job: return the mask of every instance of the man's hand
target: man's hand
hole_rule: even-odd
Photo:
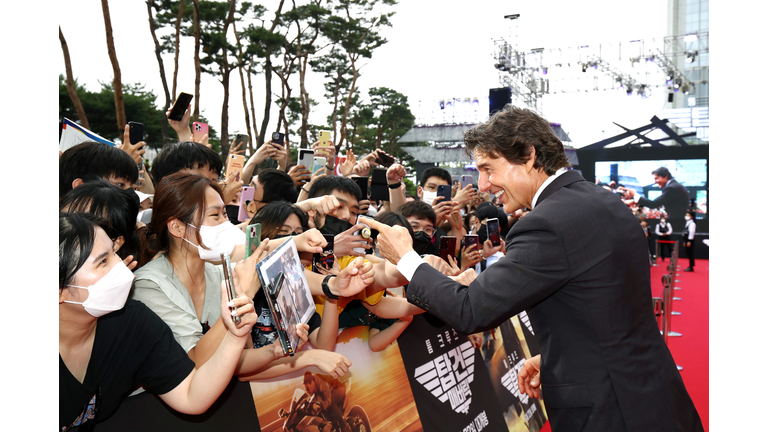
[[[248,162],[248,164],[254,164],[258,165],[265,161],[266,159],[274,156],[277,150],[271,143],[271,139],[260,146],[251,157]]]
[[[452,201],[439,202],[445,197],[441,196],[436,196],[432,204],[432,207],[435,212],[436,216],[436,222],[435,226],[441,225],[448,216],[453,209]]]
[[[323,196],[307,199],[296,204],[300,209],[306,213],[312,211],[322,216],[329,214],[340,206],[338,199],[333,195],[326,195]]]
[[[328,165],[332,162],[335,162],[336,148],[332,145],[330,146],[320,147],[320,141],[313,143],[312,149],[314,150],[316,157],[325,157]]]
[[[540,369],[541,355],[536,356],[526,360],[521,370],[518,374],[518,385],[520,392],[528,395],[529,397],[539,399],[541,398],[540,381]]]
[[[346,159],[344,163],[340,165],[339,169],[342,176],[347,176],[353,173],[353,170],[357,162],[356,158],[352,149],[351,149],[346,152]]]
[[[468,247],[464,246],[461,250],[461,258],[462,270],[473,267],[482,260],[482,255],[477,249],[477,244],[473,244]]]
[[[450,269],[449,273],[444,273],[448,276],[458,276],[461,272],[461,270],[456,260],[453,256],[454,255],[448,255],[448,261]]]
[[[473,348],[477,349],[481,348],[483,339],[483,334],[481,331],[480,333],[470,334],[472,335],[467,335],[467,336],[469,340],[472,344]]]
[[[500,245],[495,247],[491,243],[490,239],[487,239],[483,244],[483,250],[482,255],[484,260],[491,256],[497,252],[501,251],[506,255],[505,242],[502,238],[500,241]]]
[[[244,154],[246,150],[244,149],[240,149],[244,141],[240,141],[236,147],[231,144],[234,143],[235,139],[233,136],[232,143],[231,142],[230,145],[227,160],[230,156],[235,155],[240,155]]]
[[[254,298],[261,287],[260,280],[256,271],[256,264],[268,255],[268,249],[269,239],[264,239],[256,250],[250,255],[248,259],[238,262],[234,267],[233,273],[236,274],[240,285],[245,295],[249,298]]]
[[[168,119],[168,121],[171,126],[177,134],[180,142],[193,141],[193,136],[190,127],[190,118],[191,104],[189,104],[181,120],[179,121]],[[172,107],[166,112],[166,117],[171,113]]]
[[[372,239],[366,239],[359,235],[354,235],[355,232],[361,230],[366,227],[362,223],[358,223],[351,228],[335,236],[334,241],[334,255],[338,257],[347,256],[363,257],[366,253],[362,253],[352,250],[355,248],[372,249]]]
[[[387,168],[386,176],[388,184],[396,184],[401,181],[406,175],[405,168],[401,165],[396,163]]]
[[[133,159],[136,164],[142,162],[142,156],[146,151],[144,147],[146,144],[143,140],[135,144],[130,144],[130,125],[126,124],[124,129],[123,140],[122,144],[117,147],[126,152]]]
[[[124,264],[132,271],[135,269],[138,264],[138,261],[134,260],[134,256],[132,255],[128,255],[123,261]]]
[[[303,232],[303,233],[293,237],[296,247],[298,252],[322,253],[322,248],[326,246],[327,242],[320,231],[314,228]]]
[[[363,199],[358,202],[359,208],[359,214],[362,215],[367,215],[370,207],[371,201],[367,199]]]
[[[636,192],[634,189],[621,186],[619,186],[618,189],[623,192],[624,192],[624,195],[625,199],[634,199]]]
[[[433,255],[425,255],[422,259],[429,265],[437,270],[441,273],[446,274],[452,274],[453,271],[447,262],[441,258],[437,256]]]
[[[352,173],[357,176],[367,177],[369,175],[371,166],[370,167],[370,162],[367,160],[363,160],[359,162],[354,166]]]
[[[409,231],[404,227],[398,225],[393,227],[379,222],[373,219],[366,217],[360,217],[359,221],[366,224],[372,229],[379,231],[377,239],[379,250],[384,258],[396,265],[405,254],[413,250],[413,241]]]
[[[352,362],[342,355],[335,352],[318,349],[314,349],[310,351],[313,365],[325,373],[330,375],[334,378],[340,378],[348,372]]]
[[[223,201],[226,203],[230,203],[236,196],[241,189],[244,183],[242,180],[234,181],[237,176],[238,172],[233,172],[223,183],[223,193],[224,197]]]
[[[459,204],[459,207],[463,206],[466,202],[471,200],[476,197],[476,192],[471,184],[462,189],[459,189],[453,199],[453,201]]]
[[[341,271],[337,277],[330,280],[328,284],[330,291],[335,295],[341,297],[351,297],[359,293],[373,283],[375,272],[372,262],[367,262],[361,257],[357,257]]]
[[[285,171],[285,167],[287,166],[288,162],[288,152],[284,146],[276,143],[272,143],[271,140],[269,142],[271,146],[274,146],[275,150],[271,157],[274,161],[275,159],[278,163],[278,169],[281,171]],[[288,142],[287,137],[284,141],[286,145]]]
[[[309,182],[311,174],[310,170],[302,165],[296,165],[289,169],[288,174],[292,179],[294,183],[294,186],[301,187],[308,182]]]
[[[462,285],[469,286],[478,276],[475,270],[470,268],[464,271],[454,278],[454,280],[462,284]]]

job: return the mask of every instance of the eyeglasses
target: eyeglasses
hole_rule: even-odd
[[[433,236],[435,232],[434,228],[429,226],[424,228],[421,227],[420,224],[416,223],[411,223],[411,227],[414,232],[414,233],[422,231],[424,232],[431,237],[432,236]]]

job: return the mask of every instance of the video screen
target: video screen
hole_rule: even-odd
[[[696,213],[707,214],[707,159],[682,159],[680,160],[645,160],[623,161],[600,161],[595,163],[595,176],[601,183],[608,184],[612,181],[616,181],[619,185],[633,189],[652,201],[662,194],[659,186],[654,183],[653,171],[660,167],[666,167],[670,172],[673,178],[688,188],[690,197],[696,200]],[[652,218],[657,218],[656,211],[651,211],[648,216]]]

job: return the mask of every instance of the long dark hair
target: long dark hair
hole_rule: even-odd
[[[222,192],[218,185],[207,178],[197,175],[178,172],[165,177],[156,188],[153,203],[152,217],[149,225],[140,230],[142,243],[139,266],[149,262],[158,251],[169,251],[170,245],[170,238],[167,225],[172,219],[177,219],[183,223],[200,227],[203,219],[203,210],[205,206],[205,192],[208,187],[212,188],[223,198]],[[205,248],[199,234],[199,230],[195,230],[196,241]]]
[[[295,214],[299,219],[302,226],[303,230],[309,229],[308,220],[307,216],[296,205],[283,201],[273,201],[261,208],[251,220],[249,224],[261,223],[261,240],[267,238],[274,239],[278,234],[282,226],[291,214]]]
[[[96,227],[101,227],[111,239],[114,233],[107,219],[88,213],[71,213],[59,212],[59,277],[60,291],[68,286],[79,269],[85,264],[93,249],[96,232]]]

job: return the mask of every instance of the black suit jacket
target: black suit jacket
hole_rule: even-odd
[[[576,171],[569,171],[557,178],[543,191],[535,208],[513,226],[506,238],[507,255],[488,268],[468,287],[447,278],[428,265],[419,266],[410,283],[407,299],[467,334],[495,327],[519,312],[527,310],[541,348],[542,396],[554,431],[703,431],[703,427],[671,355],[660,334],[652,309],[647,241],[641,227],[627,206],[613,194],[585,180]]]
[[[670,221],[682,221],[690,204],[690,198],[687,189],[672,177],[661,190],[661,195],[654,200],[650,200],[644,197],[639,197],[638,205],[651,208],[658,208],[663,205],[669,216]]]

